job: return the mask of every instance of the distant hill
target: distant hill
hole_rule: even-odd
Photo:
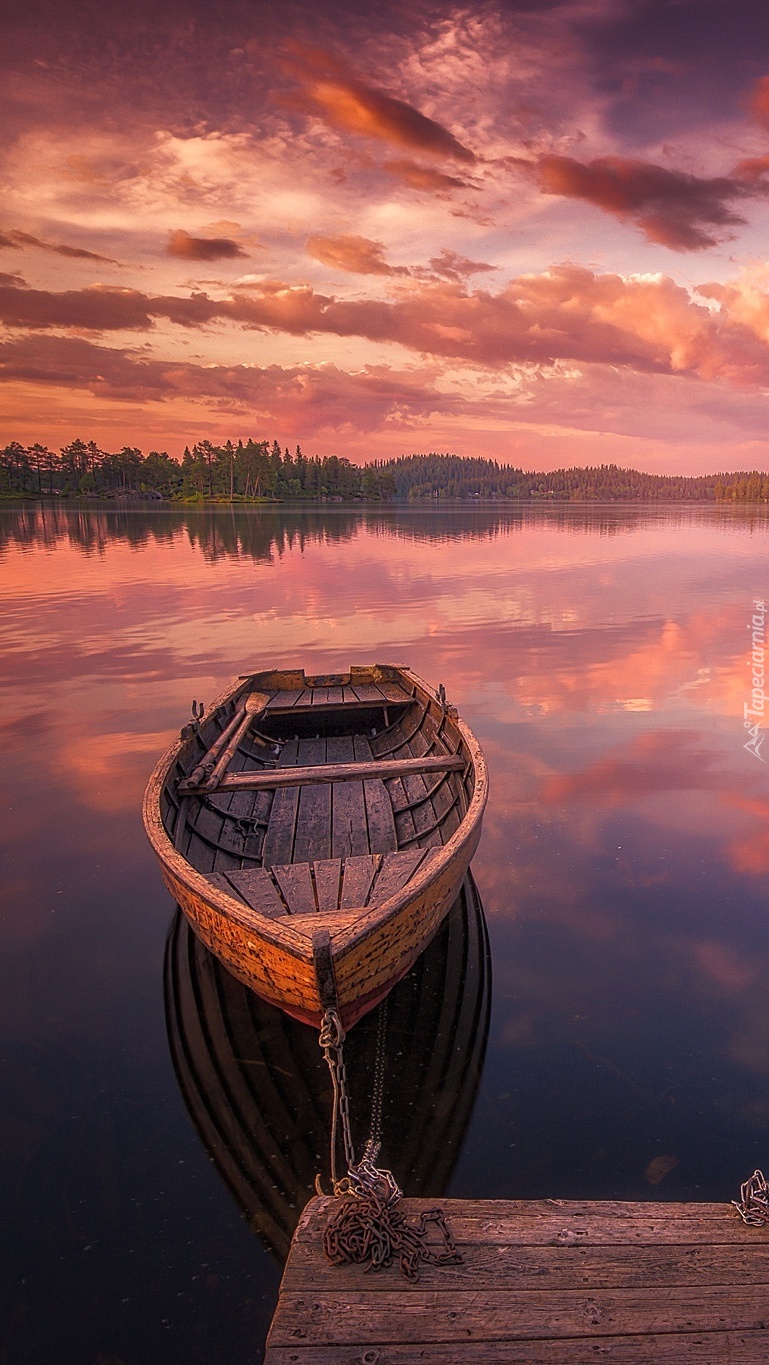
[[[529,472],[486,459],[431,453],[410,455],[386,462],[379,467],[392,475],[396,497],[418,502],[472,499],[601,502],[712,501],[769,501],[769,474],[755,472],[692,477],[648,474],[614,465],[564,468],[546,473]]]

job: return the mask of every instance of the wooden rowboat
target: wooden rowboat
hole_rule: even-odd
[[[160,761],[144,793],[144,823],[169,889],[198,935],[232,973],[262,997],[302,1021],[318,1026],[328,1008],[336,1009],[345,1030],[380,1001],[409,968],[434,935],[457,894],[479,839],[487,792],[487,770],[478,742],[446,700],[405,667],[377,665],[310,679],[300,670],[269,671],[240,676],[204,714],[194,717]]]
[[[317,1173],[328,1189],[331,1104],[328,1070],[314,1032],[267,1004],[236,980],[196,937],[185,917],[177,910],[167,941],[165,961],[165,1001],[169,1044],[177,1079],[190,1115],[215,1166],[266,1246],[283,1261],[302,1210],[312,1194]],[[476,888],[469,873],[433,942],[381,1005],[361,1020],[345,1040],[345,1054],[352,1126],[357,1139],[364,1137],[370,1125],[371,1079],[375,1072],[379,1038],[383,1029],[386,1063],[382,1099],[383,1159],[412,1197],[441,1196],[449,1184],[471,1115],[484,1062],[491,1006],[491,962],[485,920]]]

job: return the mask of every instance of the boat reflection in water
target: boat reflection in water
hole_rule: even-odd
[[[266,1246],[281,1260],[285,1259],[296,1223],[319,1175],[328,1191],[331,1082],[315,1031],[267,1004],[234,978],[195,936],[182,912],[177,911],[168,938],[165,962],[165,995],[168,1036],[177,1078],[191,1116],[212,1159]],[[440,1196],[446,1189],[460,1150],[477,1091],[487,1042],[491,1000],[491,973],[487,930],[477,889],[469,873],[440,931],[409,972],[379,1007],[365,1016],[346,1037],[345,1048],[353,1136],[359,1156],[369,1132],[378,1032],[385,1026],[385,1059],[380,1166],[389,1167],[407,1196]]]

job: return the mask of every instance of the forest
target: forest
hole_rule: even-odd
[[[415,454],[359,465],[337,455],[306,457],[298,444],[293,452],[276,441],[250,439],[216,445],[205,439],[185,449],[181,462],[164,451],[145,454],[137,447],[124,447],[117,453],[102,451],[94,441],[74,440],[57,452],[42,444],[25,446],[14,440],[0,450],[0,498],[77,497],[165,499],[182,502],[241,502],[365,502],[402,501],[423,505],[468,501],[623,502],[706,502],[769,503],[769,472],[756,471],[695,476],[649,474],[608,464],[560,469],[546,473],[530,472],[489,459],[442,453]]]

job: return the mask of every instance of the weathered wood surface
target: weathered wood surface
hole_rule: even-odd
[[[437,773],[463,770],[467,765],[467,758],[457,755],[392,760],[374,760],[369,763],[311,765],[240,772],[227,774],[218,781],[216,791],[275,788],[298,784],[336,783],[374,777],[382,779],[412,774]],[[179,792],[186,792],[186,784],[179,783]],[[215,789],[206,787],[207,792]]]
[[[210,884],[230,894],[234,891],[249,907],[272,918],[286,914],[303,915],[380,906],[403,888],[417,871],[429,865],[436,855],[436,849],[418,849],[320,860],[259,868],[208,873],[206,878]]]
[[[341,687],[306,687],[300,690],[296,689],[278,691],[269,698],[265,708],[269,712],[291,712],[292,715],[318,713],[342,708],[346,711],[369,711],[373,708],[388,708],[394,705],[408,705],[412,695],[395,682],[382,684],[370,683],[358,683]]]
[[[542,1201],[440,1201],[463,1259],[459,1265],[422,1265],[418,1284],[403,1279],[396,1264],[376,1273],[359,1266],[331,1266],[322,1254],[322,1234],[335,1201],[313,1198],[303,1214],[294,1237],[267,1346],[265,1365],[448,1365],[525,1362],[529,1365],[579,1365],[600,1359],[630,1365],[658,1362],[728,1362],[732,1365],[769,1365],[769,1228],[746,1228],[731,1205]],[[428,1200],[404,1200],[403,1211],[414,1215],[433,1206]]]

